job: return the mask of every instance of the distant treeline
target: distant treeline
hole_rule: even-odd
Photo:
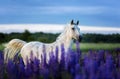
[[[31,33],[27,30],[26,30],[22,33],[9,33],[11,34],[4,33],[0,33],[0,43],[5,43],[11,40],[12,39],[17,38],[28,42],[31,41],[39,41],[47,43],[50,43],[56,40],[56,39],[59,34],[60,33],[55,34],[51,33],[45,33],[41,32]],[[83,37],[82,42],[93,43],[93,42],[98,43],[120,43],[120,34],[106,34],[108,35],[102,34],[83,34]]]

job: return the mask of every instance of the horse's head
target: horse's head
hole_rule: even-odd
[[[80,42],[81,42],[82,38],[82,36],[80,32],[80,28],[78,26],[79,22],[78,20],[76,24],[75,22],[74,24],[73,19],[69,24],[68,28],[69,26],[68,30],[69,28],[68,32],[71,38],[76,40]]]

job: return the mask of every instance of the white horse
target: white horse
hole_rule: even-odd
[[[20,46],[16,46],[16,48],[20,50],[20,52],[22,59],[23,57],[24,64],[28,63],[27,62],[26,59],[30,60],[31,54],[32,51],[32,57],[37,58],[41,61],[41,56],[43,56],[43,46],[45,46],[46,56],[46,60],[48,61],[50,56],[49,56],[52,51],[54,52],[57,46],[59,49],[62,49],[61,48],[62,43],[64,46],[65,52],[67,52],[70,47],[71,49],[71,47],[73,43],[73,39],[80,41],[81,41],[81,36],[79,26],[78,28],[79,21],[76,22],[78,23],[74,23],[73,20],[68,24],[67,25],[64,30],[58,37],[55,42],[51,43],[48,44],[36,41],[27,43],[23,41],[18,40],[18,42],[13,40],[16,44],[17,42],[17,45],[20,44],[22,44],[20,48],[22,49],[19,49],[19,47]],[[9,53],[10,52],[7,52],[8,56],[5,56],[5,59],[11,58],[11,60],[14,55],[15,57],[15,55],[18,51],[19,50],[15,51],[14,50],[15,48],[15,45],[14,48],[11,50],[13,51],[15,52],[10,54],[15,54],[11,56]],[[61,50],[60,50],[58,52],[58,57],[60,60],[61,54]],[[5,51],[6,53],[6,51],[10,46],[9,45],[9,44],[8,42],[8,46]]]

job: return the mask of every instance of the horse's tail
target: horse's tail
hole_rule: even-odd
[[[12,40],[7,44],[5,49],[4,50],[4,60],[6,64],[10,58],[11,61],[12,60],[14,59],[15,55],[18,55],[21,49],[26,43],[26,42],[19,39],[14,39]]]

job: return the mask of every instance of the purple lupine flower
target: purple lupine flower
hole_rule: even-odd
[[[0,51],[0,79],[3,79],[4,71],[4,62],[3,53],[4,52]]]
[[[36,58],[35,57],[32,65],[33,70],[32,68],[33,72],[33,74],[35,79],[39,79],[40,73],[39,74],[40,69],[39,64],[40,66],[40,61]]]
[[[66,53],[65,62],[65,70],[69,72],[70,72],[70,52],[71,54],[70,48],[67,54]]]
[[[70,54],[70,61],[72,66],[75,66],[76,64],[76,54],[74,52]]]
[[[83,66],[84,70],[84,71],[86,75],[86,77],[92,79],[94,75],[94,79],[96,78],[96,75],[98,71],[98,67],[99,67],[98,63],[96,59],[96,54],[94,54],[91,50],[89,54],[89,55],[84,58],[84,66],[83,64],[84,68]]]
[[[56,45],[55,56],[57,63],[59,59],[58,58],[58,54],[59,50],[58,45],[57,47]]]
[[[75,65],[77,64],[76,61],[76,55],[73,51],[73,53],[70,53],[70,61],[68,63],[69,66],[68,66],[70,69],[71,76],[74,78],[75,74]],[[78,61],[78,63],[79,63],[79,62]]]
[[[50,74],[51,72],[52,77],[54,77],[56,79],[58,78],[59,74],[56,73],[60,73],[59,70],[59,64],[56,60],[55,56],[54,56],[53,52],[51,52],[50,59],[48,65],[50,66],[48,66]]]
[[[76,74],[75,78],[73,79],[83,79],[81,74]]]
[[[102,60],[104,59],[104,55],[105,51],[104,50],[100,50],[96,53],[98,53],[99,60],[103,61]]]
[[[25,67],[25,75],[26,79],[28,79],[34,75],[32,75],[33,73],[32,62],[29,62],[28,58],[25,60],[27,61],[27,65]]]
[[[13,62],[12,60],[8,60],[7,66],[6,67],[7,77],[10,79],[17,79],[18,75],[18,71],[16,66]]]
[[[34,60],[33,52],[34,53],[33,51],[31,51],[30,56],[30,63],[32,64]],[[37,52],[35,52],[35,53],[36,53]]]
[[[47,66],[46,57],[46,49],[44,44],[43,46],[43,66]]]
[[[89,79],[99,79],[96,75],[95,73],[91,73],[89,77]]]
[[[49,78],[50,76],[50,72],[48,71],[51,71],[47,68],[43,68],[40,70],[40,74],[41,78],[46,79],[51,79]]]
[[[99,50],[98,52],[97,50],[96,56],[96,60],[99,66],[100,66],[100,64],[105,62],[105,57],[104,59],[105,51],[103,50]]]
[[[106,67],[110,70],[111,70],[115,67],[114,66],[112,55],[108,54],[107,53],[106,60]]]
[[[83,61],[85,62],[84,65],[88,73],[90,73],[92,71],[92,67],[93,63],[92,59],[88,59],[88,58]]]
[[[120,52],[120,48],[116,48],[115,51],[116,52]]]
[[[17,65],[18,67],[18,72],[19,78],[17,79],[24,79],[25,77],[25,68],[22,58],[19,59],[19,64]]]
[[[117,78],[115,79],[120,79],[120,69],[118,69],[117,73],[116,71],[117,75]]]
[[[120,79],[120,54],[114,57],[111,53],[107,52],[103,51],[105,50],[94,51],[90,50],[88,54],[85,54],[85,57],[82,57],[83,61],[83,64],[80,63],[82,62],[77,60],[81,59],[81,53],[79,57],[79,53],[80,49],[76,51],[78,51],[78,52],[74,51],[71,49],[70,48],[67,54],[66,53],[64,50],[64,46],[62,47],[61,45],[61,51],[62,51],[61,55],[61,59],[59,63],[58,60],[58,47],[56,47],[55,56],[53,53],[55,52],[51,52],[50,59],[47,64],[46,61],[46,54],[40,57],[42,57],[42,62],[38,62],[40,61],[36,58],[31,58],[32,61],[29,61],[25,68],[22,59],[19,59],[19,63],[15,63],[10,60],[8,62],[6,65],[6,78],[11,79],[64,79],[63,76],[69,76],[71,76],[67,78],[78,79]],[[0,52],[0,69],[4,67],[3,58],[3,53]],[[0,73],[0,79],[4,79],[3,78],[1,75],[1,71]],[[113,62],[115,61],[115,57],[116,58],[118,62]],[[66,77],[65,79],[67,79]]]
[[[65,68],[65,52],[64,45],[61,45],[61,53],[60,64],[60,68],[62,72]]]
[[[99,68],[99,71],[98,75],[99,73],[99,78],[102,79],[115,79],[116,75],[115,77],[116,71],[115,67],[112,56],[110,53],[106,52],[105,55],[106,55],[105,58],[105,62],[102,62]]]
[[[76,48],[77,54],[78,52],[81,56],[80,44],[77,40],[76,44]]]
[[[19,56],[18,58],[19,53],[17,52],[13,59],[13,63],[14,62],[17,64],[19,60]]]
[[[73,79],[82,79],[82,77],[80,65],[78,62],[75,67],[75,78]]]
[[[111,54],[107,53],[106,56],[106,60],[105,67],[106,69],[105,70],[106,74],[105,72],[106,76],[106,79],[111,79],[115,78],[113,76],[115,68],[112,56]],[[113,77],[114,78],[112,78],[112,77]]]
[[[118,57],[118,62],[117,62],[119,70],[120,68],[120,54],[118,54],[117,59]]]
[[[73,79],[75,76],[75,68],[71,67],[73,68],[70,68],[70,73]]]
[[[82,64],[82,54],[80,48],[80,44],[77,40],[76,43],[76,63],[78,63],[78,62]]]
[[[100,79],[105,79],[106,73],[105,75],[106,70],[105,72],[106,68],[105,70],[105,64],[103,63],[102,62],[99,68],[99,73],[98,74],[100,75]]]
[[[78,74],[80,73],[81,69],[80,68],[80,64],[78,62],[75,66],[75,73]]]

